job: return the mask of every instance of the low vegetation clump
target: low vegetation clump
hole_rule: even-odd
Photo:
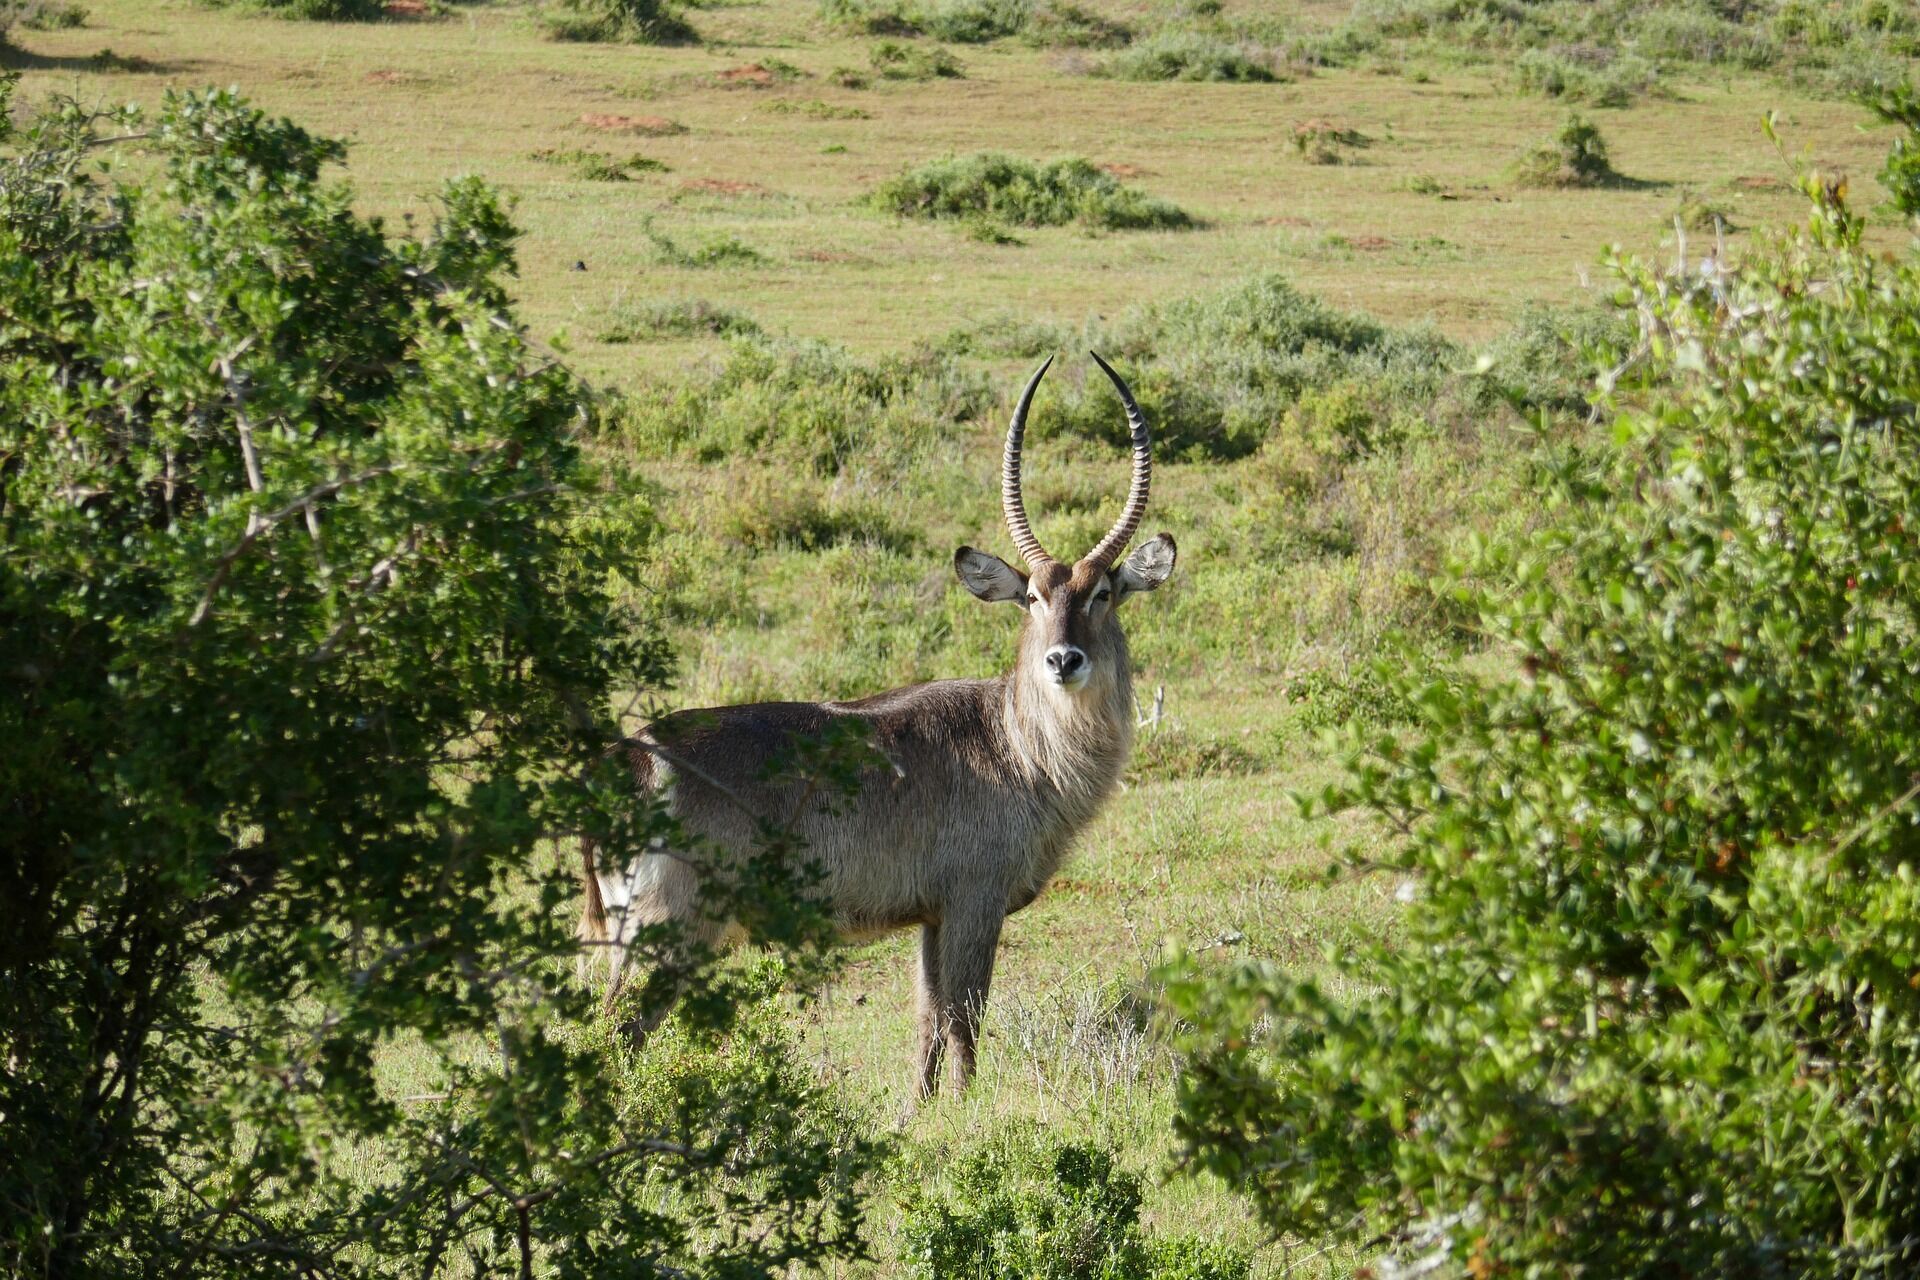
[[[832,474],[856,463],[867,467],[906,462],[937,446],[957,424],[972,419],[993,403],[986,381],[948,359],[924,354],[865,362],[832,345],[755,336],[734,339],[721,366],[710,377],[646,387],[624,401],[613,422],[618,439],[645,455],[686,455],[700,461],[755,458],[799,465],[820,474]]]
[[[698,39],[697,33],[685,19],[675,0],[547,0],[539,12],[539,19],[549,38],[560,41],[662,45],[689,43]]]
[[[680,299],[617,306],[596,338],[612,345],[673,338],[759,336],[762,332],[760,325],[740,312],[699,299]]]
[[[275,16],[303,20],[338,22],[371,22],[386,18],[385,0],[207,0],[219,7],[232,2],[234,7],[255,9]]]
[[[1598,108],[1623,108],[1656,89],[1659,79],[1657,67],[1643,58],[1606,49],[1566,48],[1526,50],[1514,63],[1515,82],[1522,93],[1585,103]]]
[[[583,180],[617,182],[629,181],[638,173],[670,172],[669,166],[660,161],[637,153],[622,159],[601,151],[577,148],[546,148],[531,152],[530,158],[541,163],[569,169],[575,176]]]
[[[1373,139],[1357,130],[1320,117],[1295,124],[1290,136],[1295,152],[1311,164],[1339,164],[1348,159],[1351,152],[1363,149],[1371,145]]]
[[[1182,229],[1195,225],[1191,217],[1174,205],[1128,187],[1087,160],[1075,157],[1038,163],[1000,153],[977,153],[923,164],[884,183],[870,198],[873,205],[904,217],[935,219],[985,219],[1015,225],[1041,227],[1073,224],[1105,230]]]
[[[761,108],[771,114],[782,115],[796,115],[819,120],[865,120],[871,118],[871,114],[863,109],[847,105],[831,103],[818,99],[800,100],[781,98],[765,103]]]
[[[1338,451],[1365,452],[1417,403],[1434,412],[1442,392],[1466,393],[1449,372],[1460,357],[1451,342],[1419,330],[1393,330],[1365,317],[1336,310],[1272,273],[1206,294],[1128,311],[1097,332],[1083,335],[1084,342],[1127,361],[1130,383],[1154,425],[1159,446],[1170,457],[1233,459],[1255,452],[1295,414],[1297,428],[1337,421]],[[1110,408],[1095,386],[1069,387],[1054,412],[1060,428],[1101,439],[1115,428]],[[1338,388],[1354,403],[1331,416],[1314,409],[1301,419],[1302,398]]]
[[[1197,81],[1266,83],[1284,79],[1281,57],[1275,50],[1257,43],[1209,31],[1165,28],[1094,64],[1093,74],[1125,81]]]
[[[0,43],[4,43],[7,32],[12,26],[35,31],[49,31],[79,28],[87,24],[88,12],[84,6],[64,0],[0,0]]]
[[[939,47],[928,48],[891,41],[884,41],[873,46],[869,53],[869,61],[873,71],[883,79],[922,82],[944,78],[965,78],[964,65],[949,51]]]
[[[692,269],[720,268],[758,265],[766,260],[762,253],[730,232],[706,236],[693,246],[686,245],[657,228],[651,216],[642,220],[640,230],[654,248],[654,260],[661,265]]]
[[[953,43],[975,44],[1016,37],[1041,47],[1102,48],[1124,45],[1131,36],[1130,29],[1067,0],[822,0],[820,12],[833,26],[865,35],[927,37]]]
[[[1519,185],[1540,188],[1596,187],[1619,182],[1620,176],[1612,167],[1606,142],[1596,125],[1578,114],[1571,114],[1552,137],[1530,147],[1514,163],[1514,179]]]
[[[1386,869],[1408,903],[1398,946],[1363,946],[1342,962],[1344,998],[1266,964],[1174,977],[1171,1007],[1194,1026],[1177,1122],[1191,1161],[1244,1189],[1268,1228],[1307,1239],[1384,1240],[1387,1273],[1891,1277],[1915,1272],[1920,1130],[1920,881],[1914,866],[1920,605],[1912,571],[1920,511],[1920,262],[1870,248],[1864,223],[1830,184],[1809,177],[1807,229],[1739,265],[1667,275],[1627,262],[1619,280],[1650,340],[1623,379],[1606,439],[1553,454],[1545,528],[1474,548],[1446,588],[1510,662],[1482,677],[1397,663],[1380,674],[1418,713],[1415,728],[1351,739],[1347,775],[1319,803],[1369,813],[1402,838],[1352,849],[1350,874]],[[1884,178],[1903,212],[1920,206],[1920,184],[1891,168]],[[1897,115],[1920,125],[1909,95]]]
[[[998,1143],[965,1155],[948,1173],[952,1195],[915,1197],[908,1210],[904,1232],[911,1276],[924,1280],[967,1280],[988,1276],[1019,1280],[1248,1280],[1252,1261],[1245,1253],[1192,1236],[1149,1233],[1140,1224],[1141,1180],[1117,1166],[1110,1152],[1098,1146],[1031,1141]]]

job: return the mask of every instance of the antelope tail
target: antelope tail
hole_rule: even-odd
[[[596,844],[591,836],[583,834],[580,838],[584,894],[583,909],[579,930],[580,939],[589,943],[605,942],[608,938],[606,910],[597,871]]]

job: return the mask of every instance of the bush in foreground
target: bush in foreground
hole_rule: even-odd
[[[107,187],[91,167],[105,149],[96,118],[68,104],[0,151],[0,671],[0,813],[9,852],[0,862],[0,1270],[10,1275],[424,1276],[453,1261],[475,1274],[677,1275],[778,1273],[790,1261],[858,1252],[856,1183],[870,1156],[825,1109],[811,1078],[756,1037],[749,1070],[701,1072],[672,1089],[610,1042],[594,996],[572,977],[575,864],[554,865],[552,841],[588,829],[618,852],[663,828],[606,755],[621,729],[609,700],[664,679],[662,646],[612,603],[652,528],[643,507],[602,496],[576,445],[589,403],[576,379],[526,343],[504,304],[515,232],[495,195],[475,181],[453,183],[427,239],[391,241],[319,173],[345,149],[217,93],[169,97],[151,123],[117,112],[107,132],[148,138],[140,186]],[[769,831],[771,849],[746,851],[729,905],[801,959],[824,921],[798,900],[797,849]],[[699,985],[683,1025],[712,1046],[749,1004],[734,981],[691,954],[657,972]],[[652,985],[629,998],[644,1012],[663,992]]]
[[[1115,1166],[1111,1153],[1090,1145],[998,1142],[963,1157],[949,1174],[956,1194],[949,1197],[921,1196],[910,1205],[903,1231],[912,1275],[925,1280],[967,1280],[988,1276],[1019,1280],[1248,1280],[1252,1264],[1245,1254],[1189,1236],[1148,1235],[1139,1222],[1142,1194],[1139,1178]]]
[[[1085,159],[1067,158],[1038,163],[999,153],[978,153],[931,162],[905,172],[883,184],[869,199],[875,206],[904,217],[963,220],[981,218],[1025,226],[1079,225],[1102,229],[1187,229],[1195,222],[1177,206],[1129,188]]]
[[[1537,537],[1484,549],[1452,591],[1512,657],[1512,676],[1476,679],[1385,672],[1421,715],[1419,728],[1353,741],[1347,780],[1323,798],[1332,809],[1369,809],[1402,838],[1353,852],[1353,870],[1386,870],[1412,899],[1395,943],[1344,958],[1358,995],[1344,1002],[1268,966],[1174,975],[1170,1001],[1193,1025],[1177,1120],[1192,1162],[1241,1185],[1276,1232],[1391,1241],[1381,1274],[1899,1278],[1920,1268],[1920,861],[1920,555],[1920,263],[1867,250],[1861,221],[1824,183],[1808,180],[1813,215],[1806,231],[1736,270],[1667,278],[1628,264],[1620,277],[1650,337],[1606,447],[1566,453],[1546,477],[1551,526]]]

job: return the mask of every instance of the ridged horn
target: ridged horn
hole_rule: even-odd
[[[1003,510],[1008,529],[1018,550],[1030,569],[1036,570],[1053,560],[1033,534],[1024,509],[1021,487],[1022,471],[1022,445],[1028,412],[1038,386],[1051,364],[1053,357],[1049,356],[1031,376],[1014,410],[1007,433],[1003,455],[1002,488]]]
[[[1147,508],[1151,475],[1151,442],[1149,430],[1143,415],[1125,382],[1110,365],[1095,352],[1089,352],[1113,383],[1124,406],[1129,424],[1132,454],[1132,478],[1125,506],[1113,527],[1085,558],[1104,571],[1130,542],[1142,521]]]

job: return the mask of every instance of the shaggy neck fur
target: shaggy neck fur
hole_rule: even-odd
[[[1124,640],[1116,638],[1097,655],[1095,673],[1086,687],[1073,694],[1060,689],[1043,674],[1040,662],[1022,660],[1006,679],[1002,717],[1012,750],[1024,769],[1050,783],[1064,809],[1063,817],[1075,825],[1089,818],[1117,783],[1129,753],[1134,724],[1129,660]]]

